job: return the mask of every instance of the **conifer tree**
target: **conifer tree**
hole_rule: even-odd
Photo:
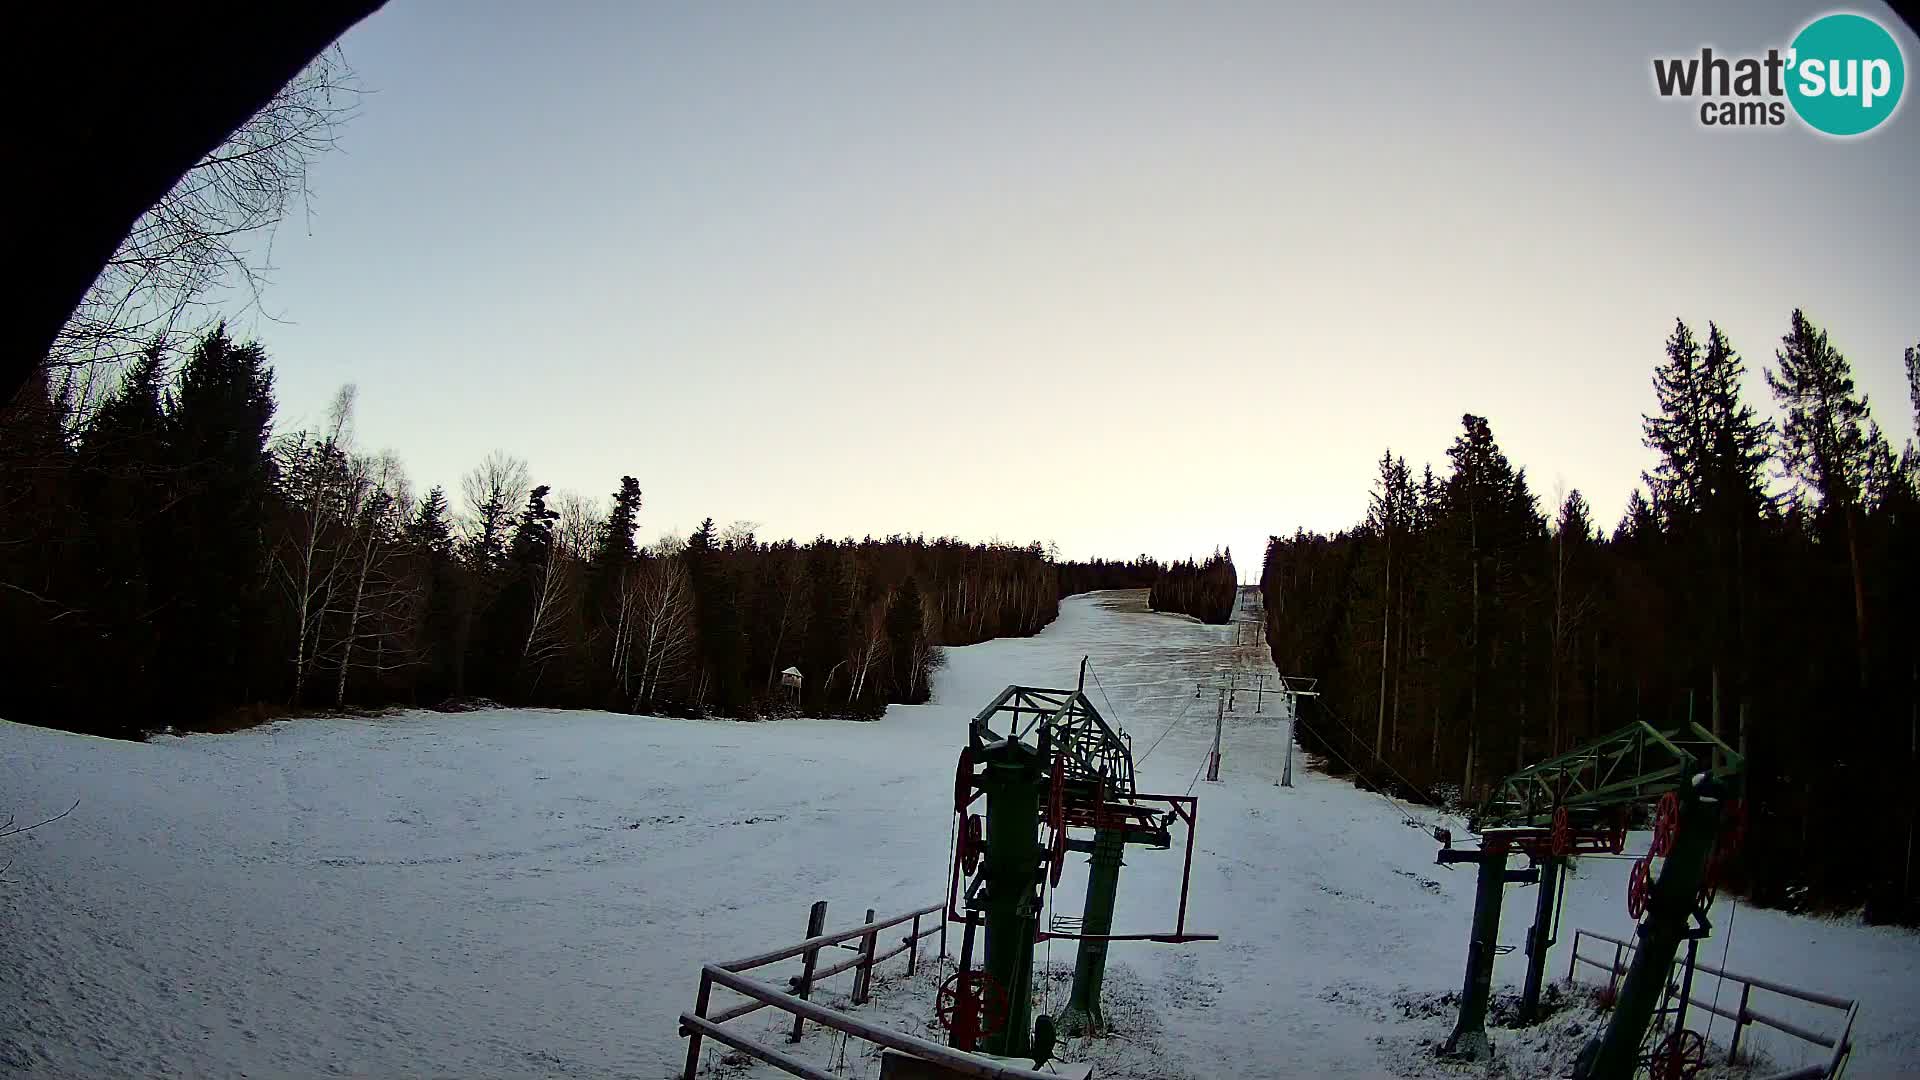
[[[439,559],[451,558],[454,551],[454,538],[449,504],[444,489],[436,484],[419,501],[412,516],[404,526],[403,541],[415,551]]]
[[[176,498],[164,525],[150,524],[147,535],[162,551],[165,610],[157,627],[165,670],[178,679],[172,699],[187,709],[202,709],[222,700],[245,700],[262,692],[256,653],[269,645],[257,629],[266,622],[263,567],[267,552],[267,512],[272,499],[272,464],[266,445],[274,411],[273,378],[261,345],[234,343],[221,325],[197,343],[183,366],[175,390],[166,398],[165,433],[167,468],[176,481]]]
[[[444,489],[436,485],[422,498],[404,528],[402,542],[423,563],[421,609],[421,679],[429,701],[438,701],[465,694],[465,663],[469,642],[468,583],[456,558],[456,544],[450,506]]]
[[[1796,309],[1776,357],[1780,367],[1766,371],[1766,380],[1785,413],[1779,454],[1789,474],[1819,497],[1817,518],[1843,539],[1851,572],[1859,677],[1863,687],[1869,678],[1867,591],[1861,554],[1859,512],[1875,444],[1869,437],[1869,411],[1866,396],[1857,397],[1849,363],[1822,331]]]
[[[838,545],[824,537],[816,540],[808,557],[808,577],[811,582],[811,609],[807,623],[802,666],[804,677],[803,693],[809,709],[817,713],[825,712],[831,700],[832,687],[847,678],[843,667],[850,635],[855,593],[847,566]]]
[[[684,556],[697,607],[700,649],[706,684],[705,702],[720,715],[734,715],[747,704],[744,674],[744,642],[737,594],[723,560],[713,519],[708,517],[689,539]]]

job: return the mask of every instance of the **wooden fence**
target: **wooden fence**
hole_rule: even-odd
[[[1729,1064],[1735,1060],[1744,1030],[1748,1024],[1761,1024],[1831,1051],[1827,1064],[1807,1066],[1771,1076],[1763,1080],[1830,1080],[1840,1076],[1852,1051],[1851,1033],[1859,1011],[1859,1001],[1798,988],[1771,980],[1728,972],[1705,962],[1695,962],[1696,970],[1703,971],[1740,986],[1739,1002],[1732,1009],[1689,996],[1686,1003],[1735,1023],[1728,1054]],[[1634,944],[1589,930],[1575,929],[1567,978],[1572,981],[1578,966],[1583,963],[1608,972],[1608,990],[1617,991],[1618,980],[1626,975]],[[1843,1012],[1845,1017],[1838,1034],[1825,1034],[1751,1008],[1752,993],[1756,989]],[[1580,952],[1581,943],[1589,939],[1614,946],[1612,958],[1593,958]],[[1669,981],[1668,992],[1677,996],[1680,990]]]
[[[939,935],[939,957],[946,956],[944,906],[938,903],[878,921],[868,908],[864,924],[842,931],[824,932],[827,903],[820,900],[811,907],[804,941],[730,962],[703,966],[694,1010],[680,1014],[680,1034],[689,1040],[683,1080],[695,1080],[704,1038],[711,1038],[794,1075],[813,1080],[841,1080],[832,1073],[721,1025],[771,1006],[794,1016],[788,1042],[798,1042],[808,1020],[878,1045],[937,1062],[965,1075],[1013,1080],[1059,1080],[1053,1075],[1011,1066],[877,1025],[808,1000],[813,988],[823,980],[848,971],[855,972],[851,1004],[864,1004],[870,997],[873,968],[906,952],[908,976],[917,970],[920,941]],[[789,979],[785,989],[743,973],[795,957],[802,958],[802,973]],[[715,984],[747,999],[739,1003],[709,1014]],[[817,966],[823,948],[850,948],[854,955],[826,967]],[[895,947],[878,952],[882,933],[905,924],[908,928]],[[928,916],[937,919],[937,925],[922,929]]]

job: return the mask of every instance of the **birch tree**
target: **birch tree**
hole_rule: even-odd
[[[290,606],[296,628],[292,700],[301,701],[313,668],[322,621],[334,602],[341,563],[336,549],[349,509],[351,479],[348,459],[355,388],[351,383],[339,389],[330,408],[327,426],[318,434],[298,432],[278,440],[274,451],[283,494],[289,509],[286,532],[275,552],[274,573]]]
[[[643,712],[659,700],[666,686],[681,676],[694,656],[697,634],[691,581],[681,556],[652,557],[640,563],[635,572],[635,635],[634,652],[638,661],[638,688],[633,701],[635,710]]]
[[[346,553],[345,607],[338,613],[345,623],[340,642],[334,707],[344,707],[350,674],[357,662],[381,672],[387,669],[386,640],[394,628],[395,615],[409,611],[414,588],[405,572],[394,572],[401,555],[398,540],[411,499],[400,462],[390,451],[377,457],[359,459],[354,464],[349,513],[351,531]],[[368,663],[357,650],[364,639],[374,641],[375,659]]]
[[[887,655],[888,643],[886,612],[892,599],[890,593],[868,607],[857,624],[853,651],[849,659],[851,674],[848,699],[849,703],[859,700],[866,688],[870,675]]]

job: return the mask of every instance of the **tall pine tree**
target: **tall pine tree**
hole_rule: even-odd
[[[1866,396],[1857,397],[1849,363],[1821,330],[1796,309],[1776,357],[1780,367],[1766,371],[1766,379],[1785,415],[1779,452],[1789,474],[1817,495],[1819,502],[1816,518],[1829,536],[1837,533],[1846,550],[1852,585],[1859,681],[1864,688],[1870,676],[1866,577],[1862,561],[1860,511],[1874,443],[1869,437],[1869,411]]]

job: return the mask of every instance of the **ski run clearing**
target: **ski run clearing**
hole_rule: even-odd
[[[1196,781],[1212,735],[1213,693],[1195,687],[1218,670],[1272,671],[1263,648],[1235,644],[1235,630],[1147,612],[1137,592],[1073,597],[1041,635],[948,650],[932,705],[891,708],[882,721],[701,722],[586,712],[518,710],[289,721],[235,734],[122,743],[0,723],[0,796],[20,824],[73,813],[6,842],[0,898],[0,1074],[55,1077],[676,1077],[685,1054],[675,1018],[692,1004],[701,965],[800,941],[811,901],[827,899],[830,930],[935,902],[945,896],[954,765],[970,717],[1007,683],[1072,686],[1081,655],[1092,656],[1088,695],[1132,734],[1142,789],[1201,796],[1188,928],[1220,933],[1220,942],[1116,944],[1105,988],[1113,1038],[1067,1041],[1059,1057],[1093,1062],[1102,1078],[1561,1076],[1600,1020],[1582,993],[1537,1029],[1491,1028],[1498,1057],[1489,1067],[1439,1063],[1432,1049],[1450,1030],[1466,952],[1474,873],[1435,866],[1435,842],[1386,800],[1296,764],[1293,788],[1277,787],[1285,727],[1276,699],[1242,694],[1226,724],[1222,782]],[[1862,1001],[1850,1076],[1920,1074],[1920,939],[1911,933],[1737,907],[1721,896],[1703,961]],[[1549,977],[1564,981],[1575,927],[1626,937],[1625,860],[1585,858],[1573,873]],[[1168,930],[1179,898],[1181,833],[1170,852],[1128,850],[1115,930]],[[903,957],[881,968],[867,1016],[918,1033],[930,1032],[940,963],[907,980]],[[796,1053],[853,1077],[878,1075],[872,1047],[812,1025]],[[1756,1026],[1742,1038],[1769,1058],[1757,1073],[1825,1060],[1819,1049]],[[1065,940],[1039,947],[1043,1006],[1061,1003],[1074,952]],[[778,1075],[709,1041],[704,1067],[719,1078]],[[1532,916],[1532,889],[1508,890],[1502,942],[1519,943]],[[1768,1010],[1827,1032],[1839,1015],[1766,995]],[[790,1016],[768,1009],[734,1024],[780,1044]],[[1519,948],[1498,958],[1496,994],[1516,990],[1526,959]],[[1059,914],[1079,915],[1081,858],[1061,885]],[[845,1005],[851,972],[816,991],[826,1004]],[[1723,1063],[1730,1024],[1715,1018],[1711,1035]],[[1418,824],[1464,825],[1416,807]],[[1712,1001],[1717,980],[1702,975],[1695,995]]]

